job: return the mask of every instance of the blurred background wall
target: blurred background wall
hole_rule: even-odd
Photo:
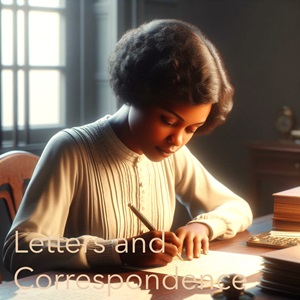
[[[276,142],[281,138],[274,125],[274,120],[278,111],[282,106],[287,105],[294,110],[296,118],[295,128],[300,127],[300,36],[298,32],[300,25],[300,1],[292,0],[170,0],[154,1],[139,0],[135,1],[119,1],[118,37],[128,28],[156,18],[178,18],[192,23],[198,26],[203,32],[215,45],[221,53],[235,89],[234,105],[233,110],[227,122],[215,130],[211,135],[196,138],[188,145],[213,175],[237,193],[244,197],[251,203],[250,168],[250,160],[247,145],[255,141]],[[271,193],[285,189],[289,185],[275,183],[265,188],[265,194],[261,200],[267,202],[264,213],[272,212],[273,207]]]

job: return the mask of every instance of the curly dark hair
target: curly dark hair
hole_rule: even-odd
[[[203,104],[212,103],[212,109],[204,125],[198,129],[197,134],[204,134],[209,132],[217,126],[225,121],[232,107],[234,89],[231,85],[221,57],[214,46],[201,32],[196,26],[180,20],[168,19],[151,21],[125,33],[116,46],[115,50],[110,57],[110,82],[119,102],[134,106],[144,106],[155,103],[159,104],[167,101],[194,104]]]

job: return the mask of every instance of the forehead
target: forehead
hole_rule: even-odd
[[[205,121],[209,114],[211,109],[212,105],[211,103],[207,104],[189,104],[185,103],[173,104],[168,103],[158,107],[159,110],[163,111],[168,114],[170,114],[184,122],[191,123],[201,123]]]

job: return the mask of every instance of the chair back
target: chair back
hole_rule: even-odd
[[[25,151],[10,151],[1,155],[0,156],[0,199],[3,199],[5,202],[12,222],[20,205],[23,196],[33,172],[34,169],[39,159],[39,156]]]
[[[36,165],[39,159],[39,156],[25,151],[10,151],[0,155],[0,201],[4,200],[8,213],[8,217],[10,220],[12,222],[20,205],[23,196],[33,172]],[[0,267],[0,284],[2,283],[2,279],[6,277],[10,280],[9,274],[4,270],[2,263],[2,256],[0,250],[0,256],[1,260]],[[1,224],[0,230],[4,230],[6,224]],[[3,233],[1,233],[1,241],[0,245],[2,250],[2,237]],[[6,272],[3,276],[2,272]],[[2,211],[2,216],[4,216]]]

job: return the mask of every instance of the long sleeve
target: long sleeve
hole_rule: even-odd
[[[44,151],[36,168],[29,186],[23,199],[5,243],[3,254],[6,267],[14,273],[18,269],[26,265],[38,272],[57,268],[70,269],[85,269],[90,268],[88,259],[97,250],[102,253],[97,258],[98,263],[103,262],[110,264],[119,264],[119,259],[114,250],[115,240],[105,240],[93,235],[91,230],[87,230],[89,215],[87,211],[90,207],[87,200],[82,206],[76,206],[77,199],[89,196],[89,186],[82,181],[82,174],[88,175],[87,169],[90,165],[87,157],[85,162],[79,154],[81,150],[71,137],[66,132],[61,132],[51,139]],[[76,223],[76,227],[71,226]],[[81,188],[81,192],[77,192]]]
[[[211,233],[210,240],[217,238],[231,238],[238,232],[244,231],[252,224],[252,212],[248,203],[230,190],[213,177],[195,157],[190,152],[185,146],[174,155],[174,159],[176,171],[176,191],[179,199],[188,209],[193,219],[191,222],[199,222],[204,223],[209,226]]]

